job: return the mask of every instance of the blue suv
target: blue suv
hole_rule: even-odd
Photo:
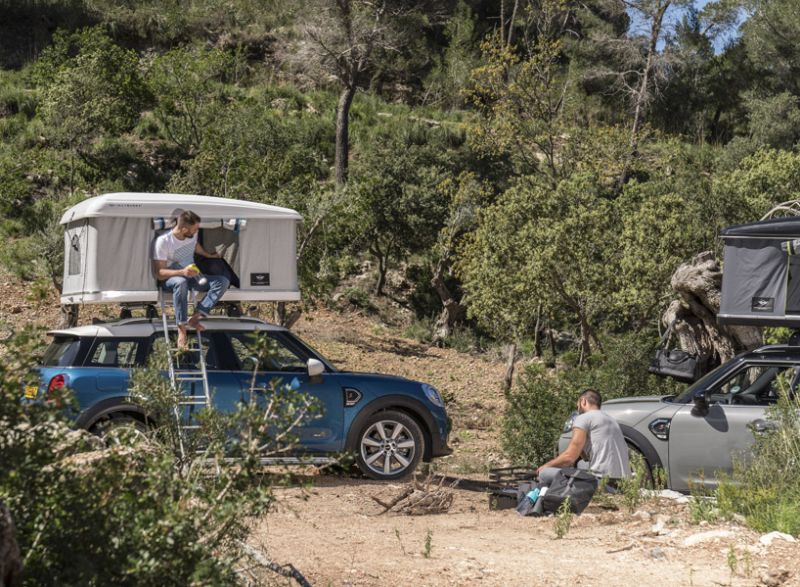
[[[353,454],[360,470],[370,478],[382,480],[396,479],[410,474],[420,462],[452,453],[447,443],[450,424],[441,395],[430,385],[394,376],[340,371],[290,331],[253,318],[212,317],[205,321],[204,345],[208,379],[214,407],[221,411],[233,410],[238,402],[249,401],[254,366],[251,348],[254,332],[271,338],[276,350],[257,372],[257,386],[266,387],[275,377],[299,387],[299,391],[317,399],[322,407],[322,415],[297,429],[299,449],[281,458],[288,462],[298,461],[320,463],[333,462],[333,455],[345,451]],[[128,400],[130,369],[146,365],[150,356],[164,354],[164,336],[160,319],[132,318],[111,323],[96,324],[49,332],[53,339],[44,356],[39,386],[25,389],[28,397],[46,397],[60,388],[68,387],[75,395],[80,411],[76,421],[78,426],[97,433],[123,426],[144,429],[147,420],[143,408]],[[184,382],[187,395],[203,393],[192,388],[203,384]],[[309,366],[316,373],[320,362],[324,368],[321,375],[309,376]]]

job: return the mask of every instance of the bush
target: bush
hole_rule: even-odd
[[[721,480],[716,492],[719,510],[724,515],[738,513],[746,517],[748,524],[760,531],[779,531],[794,535],[800,534],[800,509],[796,508],[800,497],[800,469],[797,465],[800,460],[800,401],[796,398],[789,399],[785,394],[775,406],[770,407],[767,419],[774,424],[774,428],[762,434],[756,435],[752,453],[746,460],[740,460],[734,463],[734,471],[731,478]]]
[[[27,379],[34,338],[27,332],[9,345],[0,364],[0,460],[0,500],[9,507],[17,529],[17,538],[24,560],[24,585],[238,585],[234,566],[242,557],[241,541],[248,535],[247,519],[266,513],[272,501],[268,478],[260,474],[257,455],[270,452],[280,443],[290,442],[291,423],[300,412],[313,417],[313,406],[291,390],[276,387],[268,411],[253,404],[245,405],[232,414],[207,413],[202,419],[197,443],[183,451],[175,443],[173,411],[175,398],[167,381],[153,368],[134,375],[133,393],[148,392],[145,403],[163,424],[154,433],[136,434],[137,443],[121,434],[114,436],[119,442],[109,449],[87,432],[70,430],[63,410],[53,406],[23,403],[19,391]],[[223,460],[223,455],[240,457],[233,464]]]
[[[554,456],[558,439],[566,419],[575,407],[576,396],[572,388],[563,386],[564,380],[548,373],[538,365],[529,365],[519,379],[519,384],[507,395],[507,407],[503,418],[501,443],[505,453],[517,464],[540,465]]]

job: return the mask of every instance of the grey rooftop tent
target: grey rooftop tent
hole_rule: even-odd
[[[149,303],[157,301],[158,293],[151,262],[152,243],[156,237],[173,226],[177,212],[190,209],[201,217],[200,241],[206,250],[220,252],[240,278],[241,288],[229,288],[222,301],[292,301],[300,299],[296,262],[296,224],[302,217],[294,210],[247,201],[195,195],[136,193],[113,193],[87,199],[66,211],[60,221],[65,230],[65,255],[61,304],[98,303]]]
[[[783,326],[800,327],[800,255],[792,245],[795,239],[800,239],[800,217],[768,219],[753,223],[728,227],[721,232],[724,245],[724,266],[722,284],[721,307],[717,318],[720,323],[768,326]]]

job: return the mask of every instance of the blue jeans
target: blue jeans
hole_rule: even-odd
[[[188,293],[190,289],[207,293],[202,300],[196,307],[196,311],[206,316],[227,290],[230,282],[226,277],[215,275],[206,275],[207,283],[203,285],[198,284],[196,278],[188,278],[181,276],[175,276],[168,279],[164,284],[163,289],[167,291],[172,291],[177,325],[185,325],[188,320]]]

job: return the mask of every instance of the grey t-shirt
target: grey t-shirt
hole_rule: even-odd
[[[579,428],[587,432],[587,443],[583,451],[590,453],[590,470],[598,475],[616,479],[629,477],[631,473],[628,460],[628,449],[619,425],[614,418],[598,409],[588,411],[575,417],[573,428]]]

